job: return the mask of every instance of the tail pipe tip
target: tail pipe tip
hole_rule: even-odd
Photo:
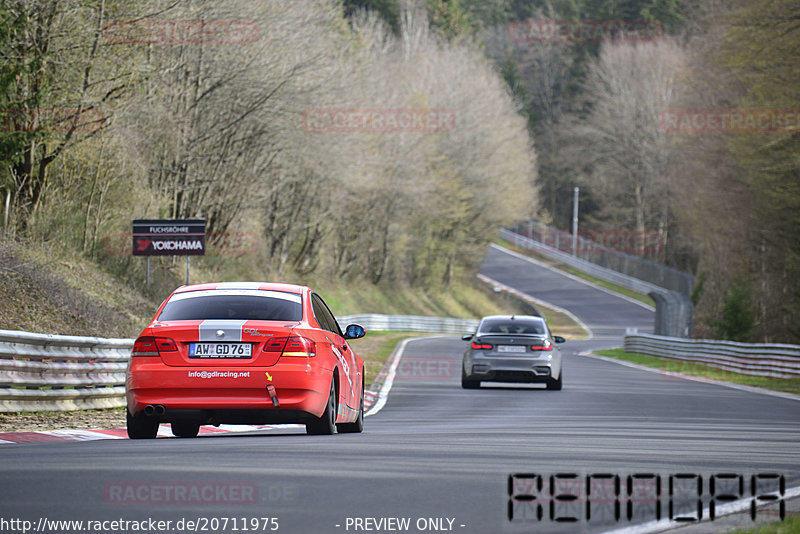
[[[156,416],[163,416],[166,412],[166,408],[162,405],[147,405],[144,409],[144,414],[149,417]]]

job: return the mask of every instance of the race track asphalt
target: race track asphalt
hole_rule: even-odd
[[[3,520],[68,520],[160,520],[173,522],[154,532],[187,532],[187,520],[201,520],[196,531],[318,533],[363,532],[602,532],[654,518],[656,501],[662,502],[661,517],[668,516],[668,483],[673,478],[674,515],[690,517],[695,509],[698,476],[703,478],[702,503],[708,502],[710,476],[721,473],[742,477],[747,496],[752,475],[782,474],[789,489],[800,484],[800,403],[794,400],[677,378],[578,355],[588,349],[619,345],[626,328],[651,331],[653,311],[493,247],[489,249],[482,273],[496,280],[571,311],[593,330],[592,340],[563,344],[565,382],[563,391],[547,391],[538,386],[487,385],[477,391],[460,388],[460,360],[465,344],[458,336],[438,336],[409,342],[398,365],[393,385],[383,410],[367,418],[362,435],[307,436],[299,429],[265,431],[246,435],[213,435],[192,439],[122,440],[4,445],[0,449],[0,528]],[[609,494],[589,505],[593,517],[586,519],[586,475],[620,476],[621,497]],[[576,516],[577,522],[558,522],[552,517],[546,489],[552,475],[579,474],[579,483],[564,475],[554,479],[560,492],[574,491],[578,498],[553,504],[556,517]],[[509,520],[509,475],[539,475],[546,490],[537,489],[536,479],[514,479],[514,520]],[[624,497],[627,476],[658,474],[662,494],[655,498],[655,478],[635,476],[633,497]],[[131,531],[131,525],[104,524],[91,532]],[[622,502],[620,520],[614,518],[614,500]],[[774,480],[760,475],[757,481],[765,489]],[[624,517],[630,500],[633,520]],[[256,518],[278,518],[276,524]],[[50,526],[53,533],[71,531]]]

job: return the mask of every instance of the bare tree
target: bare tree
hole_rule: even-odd
[[[652,230],[667,230],[670,218],[670,196],[674,188],[669,180],[672,160],[668,133],[660,127],[661,115],[677,102],[681,88],[681,77],[685,75],[685,54],[681,46],[671,38],[658,42],[634,44],[604,44],[597,60],[590,65],[585,91],[592,104],[592,114],[584,121],[577,119],[572,129],[581,146],[584,159],[593,169],[590,186],[603,201],[599,217],[615,229]]]

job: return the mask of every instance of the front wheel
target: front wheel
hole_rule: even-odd
[[[364,388],[362,382],[362,388],[359,412],[356,421],[352,423],[343,423],[335,425],[339,433],[360,433],[363,431],[364,409]]]
[[[156,420],[148,418],[142,413],[132,416],[126,411],[127,432],[129,439],[155,439],[158,432],[159,424]]]
[[[182,438],[193,438],[198,436],[200,424],[189,421],[179,421],[171,423],[172,432],[174,436]]]
[[[330,435],[334,433],[336,429],[335,421],[337,410],[337,394],[334,379],[331,380],[330,394],[323,413],[320,418],[306,424],[306,432],[310,435]]]

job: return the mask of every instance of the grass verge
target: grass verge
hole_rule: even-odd
[[[525,255],[552,267],[562,270],[580,278],[610,290],[654,307],[655,303],[650,297],[606,281],[585,273],[579,270],[527,249],[515,245],[507,241],[497,238],[496,243],[515,252]]]
[[[720,369],[697,363],[666,359],[637,353],[628,353],[621,349],[617,349],[594,351],[598,355],[619,359],[662,370],[666,374],[677,373],[706,378],[772,390],[800,395],[800,379],[790,379],[754,376],[746,375]]]
[[[369,333],[364,338],[350,341],[349,342],[355,352],[364,360],[365,370],[365,384],[368,389],[374,382],[380,371],[398,344],[403,340],[408,338],[432,335],[437,335],[417,332],[396,332],[374,331]]]
[[[125,408],[121,408],[63,411],[14,412],[0,413],[0,432],[46,431],[60,429],[105,429],[125,427],[126,423]]]
[[[757,527],[733,531],[733,534],[795,534],[800,533],[800,514],[788,513],[785,520],[771,523]]]
[[[519,313],[523,311],[521,307],[492,295],[491,291],[480,286],[478,281],[466,280],[459,280],[451,283],[447,289],[426,291],[418,288],[389,286],[368,284],[355,284],[349,285],[322,283],[315,286],[336,315],[344,315],[369,313],[467,318],[478,318],[489,314]]]

